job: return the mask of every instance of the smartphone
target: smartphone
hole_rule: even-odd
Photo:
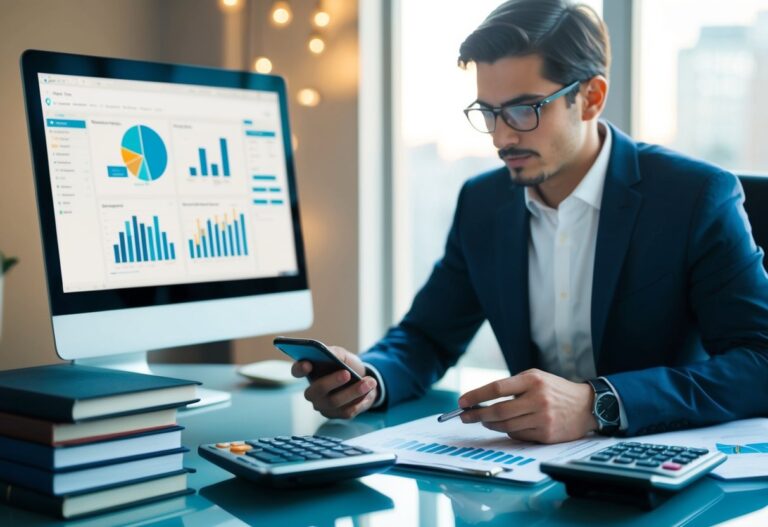
[[[313,367],[312,371],[309,375],[309,379],[312,380],[329,374],[339,370],[345,370],[349,372],[351,376],[350,381],[338,389],[345,388],[361,380],[360,375],[337,357],[321,342],[316,340],[285,337],[280,337],[274,338],[273,345],[296,361],[300,361],[305,360],[311,362]]]

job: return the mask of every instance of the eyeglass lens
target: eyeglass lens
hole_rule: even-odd
[[[527,131],[536,128],[537,124],[537,115],[535,109],[530,106],[524,106],[510,106],[502,108],[501,115],[506,124],[514,129],[521,131]],[[482,132],[489,133],[494,131],[496,127],[496,115],[492,110],[477,108],[466,112],[473,127]]]

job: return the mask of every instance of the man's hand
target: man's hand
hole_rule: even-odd
[[[459,407],[466,408],[487,401],[507,396],[515,396],[514,399],[502,401],[483,408],[468,410],[460,415],[464,423],[481,422],[486,428],[506,433],[513,439],[546,443],[555,443],[579,439],[597,428],[597,423],[592,413],[593,390],[588,383],[575,383],[554,375],[532,368],[515,376],[496,381],[462,395],[459,400]]]
[[[342,390],[334,391],[348,382],[352,378],[349,372],[341,369],[325,376],[310,380],[310,385],[304,392],[305,398],[312,403],[314,408],[327,418],[342,418],[349,419],[369,409],[377,397],[377,381],[371,377],[366,377],[365,367],[359,357],[340,347],[330,345],[329,349],[340,359],[361,376],[362,380]],[[296,377],[309,377],[312,371],[312,364],[308,361],[298,361],[292,365],[292,375]]]

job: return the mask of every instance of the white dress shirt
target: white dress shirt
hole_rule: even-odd
[[[599,122],[599,131],[602,138],[601,150],[592,166],[573,192],[554,209],[544,204],[534,188],[526,188],[526,205],[531,214],[528,263],[529,267],[529,308],[532,340],[539,350],[539,362],[543,370],[575,382],[581,382],[596,377],[591,328],[593,274],[601,203],[612,143],[611,133],[607,126]],[[626,428],[626,418],[620,400],[621,428]]]
[[[534,188],[526,188],[526,205],[530,212],[529,265],[529,305],[532,339],[540,352],[539,362],[544,370],[576,382],[596,377],[592,345],[591,320],[592,286],[597,234],[601,202],[609,158],[612,138],[607,127],[600,125],[603,138],[601,150],[592,166],[573,192],[554,209],[544,204]]]

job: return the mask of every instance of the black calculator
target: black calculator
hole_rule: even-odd
[[[201,456],[235,475],[260,484],[277,488],[308,486],[362,476],[387,470],[395,464],[396,456],[388,452],[375,452],[361,447],[348,445],[340,439],[326,436],[313,435],[309,436],[282,436],[223,442],[200,445],[197,451]]]
[[[723,453],[702,448],[633,442],[619,442],[583,457],[562,461],[542,462],[540,470],[554,479],[564,482],[569,496],[601,498],[638,504],[647,508],[653,508],[672,494],[686,487],[705,475],[727,459]]]

